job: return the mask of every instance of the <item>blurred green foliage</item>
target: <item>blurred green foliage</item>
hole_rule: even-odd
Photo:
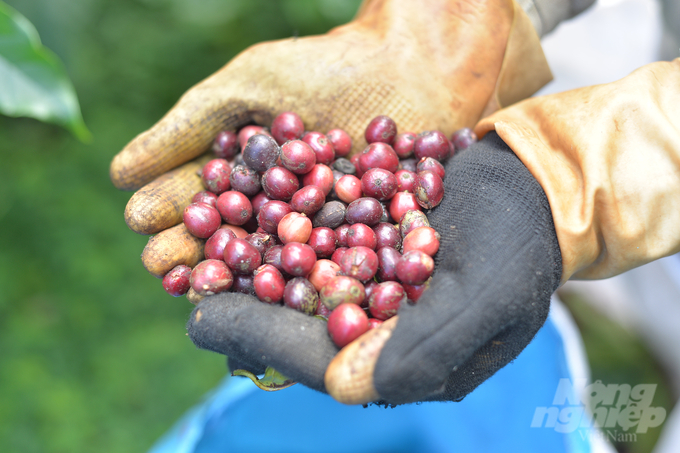
[[[116,191],[108,179],[109,160],[130,140],[158,120],[189,87],[211,74],[244,48],[258,41],[321,33],[352,18],[359,1],[307,0],[280,1],[248,0],[8,0],[9,4],[35,24],[44,44],[62,59],[79,95],[83,116],[94,136],[92,144],[81,144],[64,130],[29,119],[0,118],[0,396],[0,452],[129,452],[146,450],[189,407],[225,375],[224,357],[195,349],[186,336],[184,324],[193,306],[183,298],[172,299],[143,268],[138,257],[148,238],[129,232],[123,220],[123,210],[130,194]]]

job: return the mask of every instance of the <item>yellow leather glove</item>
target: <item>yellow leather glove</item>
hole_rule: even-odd
[[[536,34],[526,14],[512,0],[429,0],[366,0],[353,21],[324,35],[259,44],[244,51],[218,72],[189,90],[157,124],[131,141],[112,161],[110,175],[115,186],[124,190],[139,190],[128,203],[125,218],[131,229],[142,234],[162,233],[154,238],[143,261],[149,272],[160,277],[177,264],[195,265],[201,254],[201,241],[193,240],[181,225],[183,209],[202,187],[196,172],[204,161],[186,163],[204,153],[220,130],[233,129],[252,121],[267,126],[280,111],[293,110],[301,116],[307,129],[324,132],[337,127],[345,129],[353,139],[353,153],[365,147],[364,128],[373,117],[382,114],[391,116],[402,130],[438,129],[448,134],[462,127],[471,127],[486,113],[530,95],[550,80],[551,76]]]
[[[532,98],[500,111],[481,121],[475,128],[480,137],[493,129],[508,144],[542,186],[549,200],[563,260],[562,282],[570,278],[585,279],[607,278],[657,259],[680,251],[680,58],[672,62],[660,62],[647,65],[618,81],[542,97]]]

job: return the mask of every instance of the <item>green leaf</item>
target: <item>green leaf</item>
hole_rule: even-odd
[[[232,376],[244,376],[249,378],[261,389],[267,391],[275,391],[285,389],[297,383],[291,380],[290,380],[278,372],[274,368],[266,367],[264,377],[258,380],[257,376],[250,372],[245,370],[239,369],[232,372]]]
[[[75,91],[62,64],[56,55],[42,45],[36,29],[26,18],[0,0],[0,113],[16,117],[30,117],[60,125],[68,129],[81,141],[90,141],[91,135],[83,121]]]

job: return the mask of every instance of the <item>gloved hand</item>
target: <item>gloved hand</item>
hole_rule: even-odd
[[[380,353],[394,320],[386,322],[383,328],[370,331],[369,335],[378,337],[378,345],[362,338],[349,345],[335,360],[341,361],[348,350],[351,363],[340,363],[340,371],[325,370],[338,351],[326,331],[325,322],[284,307],[263,304],[250,295],[220,294],[205,299],[199,303],[188,325],[190,338],[200,347],[225,354],[240,364],[261,370],[266,364],[290,378],[319,391],[327,391],[342,402],[353,404],[375,401],[396,404],[427,400],[459,400],[515,357],[531,340],[546,318],[551,294],[557,288],[562,273],[560,253],[548,202],[540,186],[510,149],[493,133],[446,163],[445,200],[429,214],[430,223],[441,235],[441,245],[436,257],[436,270],[431,285],[415,306],[400,307],[396,327]]]
[[[325,132],[333,128],[345,129],[353,139],[353,153],[365,148],[364,130],[369,121],[377,115],[387,115],[394,119],[401,130],[419,131],[437,128],[448,135],[462,127],[472,127],[484,114],[529,96],[551,79],[538,37],[527,15],[511,0],[429,0],[366,0],[353,21],[324,35],[259,44],[244,51],[218,72],[189,90],[172,110],[154,126],[134,139],[114,158],[110,168],[110,176],[117,188],[134,191],[149,184],[131,199],[126,210],[126,221],[132,230],[144,234],[154,234],[181,223],[183,210],[195,192],[203,190],[195,174],[199,164],[187,162],[203,154],[221,129],[234,129],[251,121],[267,126],[279,112],[290,110],[300,114],[307,129]]]
[[[550,292],[569,277],[603,278],[680,251],[680,143],[680,59],[646,66],[619,81],[524,101],[482,120],[475,129],[479,135],[487,134],[478,145],[452,159],[447,165],[445,201],[431,213],[432,224],[443,235],[432,285],[415,307],[402,307],[397,322],[373,331],[346,347],[329,365],[322,388],[320,375],[305,375],[300,382],[330,393],[342,402],[357,403],[378,400],[395,404],[414,401],[459,399],[519,353],[546,318]],[[316,331],[305,326],[299,332],[292,318],[276,328],[277,335],[288,331],[299,340],[292,351],[252,336],[259,329],[238,312],[245,305],[229,306],[218,296],[201,303],[189,324],[190,335],[199,346],[229,354],[232,332],[247,348],[244,354],[270,364],[295,377],[299,358],[319,360],[314,372],[324,369],[334,351]],[[266,325],[268,314],[258,317]]]

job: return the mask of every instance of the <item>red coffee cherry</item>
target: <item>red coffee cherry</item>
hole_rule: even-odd
[[[413,153],[415,141],[417,137],[415,133],[409,132],[405,132],[397,135],[393,145],[393,149],[400,159],[404,159],[410,157]]]
[[[377,254],[371,249],[364,246],[350,247],[343,255],[339,263],[343,275],[355,278],[363,282],[366,282],[375,276],[379,264]]]
[[[342,258],[347,250],[350,248],[346,247],[338,247],[331,257],[331,261],[332,261],[339,265],[341,262]]]
[[[356,176],[360,177],[367,171],[372,168],[382,168],[393,173],[397,171],[399,166],[399,159],[392,147],[385,143],[371,143],[367,148],[364,149],[357,159],[355,164],[358,171]],[[360,169],[361,174],[358,173]]]
[[[332,129],[325,135],[331,143],[334,149],[336,157],[342,157],[346,156],[350,153],[352,146],[352,142],[351,138],[344,130],[340,129]]]
[[[345,215],[345,219],[349,224],[359,223],[363,223],[369,226],[377,225],[380,222],[383,215],[383,208],[379,201],[371,197],[363,197],[354,201],[348,205]]]
[[[402,283],[413,285],[419,285],[425,282],[432,274],[434,270],[434,261],[429,255],[417,250],[413,250],[404,254],[398,262],[396,266],[396,272],[397,276]]]
[[[377,242],[376,249],[383,247],[391,247],[397,250],[401,250],[402,237],[397,226],[386,222],[382,222],[372,228],[376,235]]]
[[[217,196],[215,193],[208,191],[202,191],[195,194],[192,199],[192,203],[204,203],[216,208],[216,204]]]
[[[391,218],[398,222],[406,212],[410,210],[422,210],[421,206],[418,203],[415,194],[407,192],[399,192],[390,200],[389,211]]]
[[[203,203],[192,203],[185,208],[183,215],[183,221],[188,231],[193,235],[199,238],[208,238],[218,229],[221,223],[220,213],[213,206]]]
[[[302,213],[310,217],[311,217],[322,208],[325,203],[325,194],[319,187],[311,185],[309,186],[305,186],[295,192],[290,202],[290,206],[297,212]]]
[[[254,246],[244,239],[237,238],[229,241],[226,245],[224,251],[224,261],[233,272],[239,274],[250,274],[261,265],[262,257],[259,251]]]
[[[328,318],[327,326],[330,335],[335,344],[339,347],[343,347],[356,339],[368,330],[368,318],[363,309],[356,304],[342,304],[332,311]]]
[[[361,223],[355,223],[350,226],[347,231],[347,244],[350,248],[359,246],[363,246],[375,250],[377,243],[377,238],[375,233],[371,227]]]
[[[438,251],[440,244],[440,235],[433,228],[426,226],[415,228],[404,237],[403,244],[403,253],[406,253],[412,250],[418,250],[430,256],[434,256]]]
[[[334,177],[332,169],[326,165],[317,163],[310,172],[302,176],[302,182],[303,186],[313,185],[319,187],[324,192],[325,196],[329,195],[333,187]]]
[[[274,166],[266,171],[262,176],[261,183],[263,189],[269,198],[276,200],[289,201],[300,186],[298,178],[294,173],[284,167]]]
[[[197,264],[191,272],[190,280],[190,284],[194,291],[203,296],[207,296],[226,291],[232,286],[233,278],[231,271],[223,261],[208,259]]]
[[[253,215],[256,216],[258,215],[263,205],[270,201],[271,201],[267,196],[264,191],[257,193],[252,199],[251,197],[251,202],[253,210]]]
[[[229,130],[218,133],[213,143],[212,149],[216,156],[228,160],[234,158],[240,149],[237,134],[233,131],[227,131]]]
[[[206,259],[212,259],[223,260],[224,256],[224,249],[229,241],[236,238],[235,234],[231,229],[221,227],[205,242],[204,254]]]
[[[271,133],[278,143],[279,145],[283,145],[287,141],[301,138],[304,132],[304,125],[302,119],[295,112],[283,112],[275,117],[272,123],[271,129]]]
[[[277,268],[281,273],[285,272],[281,263],[281,254],[283,247],[282,245],[274,245],[266,251],[263,257],[263,264],[270,264]]]
[[[414,190],[418,204],[426,209],[431,209],[441,203],[444,195],[444,185],[442,180],[434,171],[420,171],[416,177],[416,184]]]
[[[162,285],[166,292],[172,296],[177,297],[186,294],[190,287],[190,277],[192,270],[191,268],[185,265],[179,265],[175,267],[165,275],[162,281]]]
[[[252,205],[248,197],[241,193],[236,191],[228,191],[223,193],[218,197],[217,204],[217,209],[226,223],[239,226],[247,223],[252,218]]]
[[[361,188],[364,196],[374,198],[380,201],[389,200],[397,193],[398,183],[396,176],[392,173],[382,168],[374,168],[365,172],[361,179]]]
[[[420,160],[417,164],[416,168],[418,173],[422,171],[432,171],[438,175],[443,181],[445,174],[445,169],[443,165],[438,161],[430,157],[425,157]]]
[[[335,151],[332,144],[324,134],[312,131],[313,132],[308,132],[303,135],[302,140],[312,148],[316,157],[316,162],[321,164],[330,165],[335,158]]]
[[[337,237],[334,230],[326,227],[318,227],[312,229],[310,236],[307,243],[314,251],[319,258],[331,257],[337,246]]]
[[[301,140],[292,140],[285,143],[281,146],[281,161],[284,167],[296,174],[300,175],[309,173],[317,162],[316,154],[310,145]]]
[[[411,302],[416,303],[420,298],[426,289],[430,287],[431,278],[419,285],[410,285],[402,282],[402,286],[403,286],[407,294],[408,298]]]
[[[254,271],[253,286],[258,299],[266,303],[275,304],[281,301],[283,298],[286,282],[280,271],[273,266],[265,263],[264,265],[260,266]]]
[[[420,160],[425,157],[431,157],[437,160],[441,161],[447,158],[450,153],[449,141],[445,135],[439,131],[427,131],[418,135],[414,145],[414,152],[416,159]]]
[[[288,274],[298,277],[306,277],[312,270],[317,260],[317,257],[313,249],[308,245],[295,242],[284,244],[281,254],[281,265]]]
[[[362,303],[365,297],[365,292],[364,285],[356,279],[345,276],[337,276],[328,280],[326,284],[321,289],[319,293],[321,303],[331,310],[333,310],[339,305],[343,303],[348,303],[358,305]]]
[[[369,318],[369,330],[379,327],[384,321],[381,320],[376,318]]]
[[[394,174],[397,179],[397,191],[401,192],[405,191],[413,193],[414,192],[415,182],[416,173],[411,171],[401,169],[403,170],[399,170]]]
[[[361,197],[362,197],[362,183],[360,179],[353,175],[343,175],[337,182],[335,185],[335,191],[337,198],[346,203],[350,203]]]
[[[327,259],[318,259],[316,262],[310,273],[307,277],[317,291],[320,291],[323,286],[332,278],[337,276],[340,271],[340,266],[336,263]]]
[[[393,281],[379,283],[372,291],[371,295],[368,302],[369,306],[369,310],[373,317],[378,319],[385,320],[390,318],[397,314],[399,307],[407,302],[407,295],[402,285]]]
[[[377,250],[376,254],[378,257],[379,265],[376,275],[379,281],[397,281],[398,279],[396,272],[396,266],[402,256],[397,250],[391,247],[383,247]]]
[[[232,169],[231,167],[225,159],[213,159],[205,164],[201,172],[202,181],[205,187],[210,191],[216,194],[220,194],[230,189],[230,176]]]
[[[389,117],[384,115],[381,115],[371,120],[365,131],[365,138],[368,143],[380,142],[392,145],[397,134],[397,127],[395,122]]]

